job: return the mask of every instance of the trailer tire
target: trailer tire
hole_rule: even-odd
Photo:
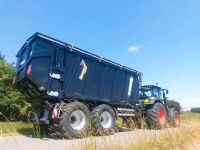
[[[107,135],[114,134],[115,118],[115,114],[112,108],[109,106],[105,104],[102,104],[96,107],[92,110],[92,123],[93,127],[95,130],[95,134],[98,135]]]
[[[78,138],[87,137],[89,131],[91,126],[91,119],[90,112],[87,106],[82,103],[78,102],[72,102],[66,105],[65,104],[65,108],[63,108],[63,112],[61,118],[62,118],[60,121],[59,126],[61,130],[61,135],[66,138]]]
[[[174,109],[170,109],[170,123],[172,127],[180,127],[180,115],[178,111]]]
[[[151,108],[147,109],[147,114],[146,123],[149,129],[163,129],[167,127],[167,114],[164,106],[162,105],[164,104],[159,103],[155,103]]]

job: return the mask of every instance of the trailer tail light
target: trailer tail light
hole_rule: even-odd
[[[26,72],[27,75],[29,75],[31,71],[31,65],[28,65]]]
[[[56,118],[58,114],[58,110],[59,112],[58,108],[54,107],[53,111],[52,112],[52,119]]]

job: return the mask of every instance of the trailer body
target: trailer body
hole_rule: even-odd
[[[65,100],[74,99],[94,103],[102,102],[114,105],[127,105],[125,104],[136,105],[139,101],[139,85],[141,73],[129,68],[103,58],[71,45],[39,33],[37,33],[29,38],[17,54],[17,74],[16,83],[20,90],[27,95],[30,99],[34,99],[35,97],[43,99],[49,99],[54,102],[61,100]]]

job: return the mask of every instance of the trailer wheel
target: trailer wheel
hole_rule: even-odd
[[[97,135],[109,135],[114,133],[115,119],[115,114],[112,108],[109,106],[105,104],[102,104],[98,106],[92,110],[92,124],[94,128]]]
[[[78,102],[72,102],[68,104],[63,109],[63,111],[60,122],[59,127],[62,129],[61,134],[66,138],[79,138],[86,137],[90,128],[91,124],[91,122],[90,111],[89,111],[87,106],[82,103]]]
[[[147,116],[146,121],[148,128],[153,129],[162,129],[166,128],[167,124],[167,116],[166,111],[163,105],[164,104],[159,103],[155,103],[152,107],[152,108],[147,109]]]
[[[171,114],[171,118],[170,122],[173,128],[174,127],[179,127],[180,125],[180,115],[178,111],[174,109],[171,109],[170,116]]]

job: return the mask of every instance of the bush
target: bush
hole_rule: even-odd
[[[167,104],[170,108],[175,108],[180,114],[180,111],[181,107],[179,102],[175,100],[169,100],[168,99]]]
[[[191,111],[193,113],[200,113],[200,107],[196,107],[198,108],[192,108]]]
[[[17,120],[24,119],[26,118],[25,114],[26,114],[27,106],[29,106],[29,105],[25,100],[24,96],[14,87],[12,86],[12,82],[13,78],[15,75],[15,71],[13,65],[14,64],[8,63],[6,62],[4,57],[0,54],[0,119],[1,121],[5,121],[6,120],[5,117],[9,120]]]

